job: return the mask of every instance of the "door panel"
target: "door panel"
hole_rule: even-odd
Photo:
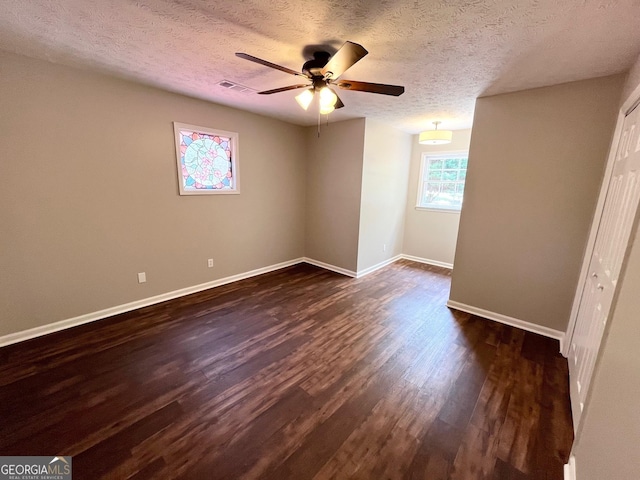
[[[578,426],[589,387],[605,327],[607,322],[640,198],[640,108],[638,106],[624,118],[623,131],[614,163],[612,174],[597,232],[588,272],[578,310],[578,314],[571,341],[569,356],[572,407],[574,420],[574,429]]]

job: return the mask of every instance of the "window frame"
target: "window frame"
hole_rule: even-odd
[[[441,158],[443,159],[463,156],[468,159],[468,150],[452,150],[450,151],[444,151],[422,152],[417,192],[416,205],[415,207],[417,210],[432,211],[447,213],[455,213],[459,214],[461,212],[462,204],[459,208],[447,206],[440,207],[436,206],[425,206],[421,205],[421,200],[423,196],[423,190],[425,183],[424,175],[425,175],[427,167],[427,159],[432,158]],[[468,170],[468,162],[467,164],[467,172]],[[466,177],[465,179],[465,187],[466,185]]]
[[[176,153],[178,184],[180,196],[193,195],[204,195],[239,194],[240,190],[239,157],[239,149],[238,144],[239,134],[236,132],[231,132],[215,128],[198,126],[179,122],[173,122]],[[232,185],[228,188],[199,188],[192,187],[186,184],[186,179],[183,172],[183,159],[184,155],[181,151],[181,132],[189,132],[196,133],[202,136],[221,137],[228,139],[228,149],[230,153],[229,163],[232,181]]]

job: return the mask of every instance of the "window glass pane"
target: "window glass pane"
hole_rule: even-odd
[[[436,195],[436,194],[440,193],[442,184],[440,183],[427,183],[427,187],[426,192],[427,190],[428,195]]]
[[[454,183],[445,183],[442,187],[442,192],[439,199],[445,207],[446,206],[456,207],[461,205],[462,196],[461,192],[457,191],[458,184]]]
[[[466,177],[467,158],[458,154],[449,155],[443,154],[436,156],[430,156],[426,153],[423,157],[423,177],[420,184],[421,190],[418,206],[425,207],[452,209],[459,209],[462,203],[464,184]]]
[[[442,184],[436,183],[427,183],[425,188],[423,192],[424,192],[423,197],[423,204],[432,204],[437,198],[440,194],[440,185]]]
[[[454,183],[446,183],[442,184],[442,192],[447,195],[455,194],[456,190],[456,184]]]
[[[443,160],[441,159],[430,159],[429,162],[429,168],[430,170],[437,169],[442,169],[443,165]]]
[[[446,181],[457,181],[458,179],[458,172],[455,170],[444,170],[443,173],[442,179]]]
[[[450,159],[445,159],[445,163],[444,161],[445,167],[443,168],[451,169],[455,169],[459,168],[459,165],[460,159],[454,158],[448,158]]]

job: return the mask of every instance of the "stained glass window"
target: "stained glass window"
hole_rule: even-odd
[[[460,210],[462,205],[464,187],[466,178],[468,155],[465,151],[461,153],[441,154],[423,154],[422,161],[422,169],[417,206],[424,208],[430,208],[444,210]]]
[[[176,146],[176,152],[178,163],[178,176],[181,195],[219,193],[239,193],[237,164],[238,150],[237,133],[209,129],[185,124],[174,123]]]

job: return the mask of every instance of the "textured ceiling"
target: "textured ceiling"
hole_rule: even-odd
[[[57,63],[105,72],[144,83],[304,125],[316,124],[318,115],[301,110],[294,100],[295,91],[266,96],[232,91],[217,85],[225,79],[259,90],[299,83],[299,78],[237,58],[234,52],[244,52],[300,71],[308,45],[324,45],[338,48],[346,39],[361,44],[371,53],[342,76],[347,79],[404,85],[407,92],[399,98],[360,92],[339,91],[346,107],[331,114],[331,121],[357,117],[371,117],[412,133],[428,128],[433,120],[443,120],[441,128],[456,129],[471,127],[475,97],[623,72],[628,69],[640,52],[640,0],[596,1],[559,0],[515,1],[511,0],[423,1],[395,0],[230,0],[1,0],[0,5],[0,48]]]

